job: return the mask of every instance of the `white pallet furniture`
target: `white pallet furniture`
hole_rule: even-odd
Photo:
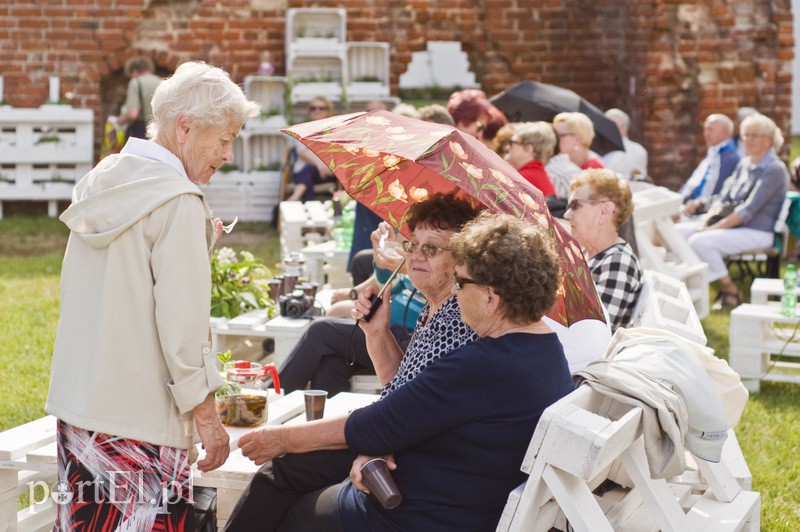
[[[678,233],[672,220],[673,216],[679,214],[682,202],[680,195],[663,187],[651,187],[636,191],[633,195],[634,211],[633,218],[639,259],[643,268],[649,269],[672,276],[684,282],[690,294],[699,318],[703,320],[709,313],[709,298],[707,265],[701,262],[686,240]]]
[[[326,203],[315,201],[302,202],[296,201],[282,201],[279,208],[280,224],[280,240],[282,256],[287,256],[292,252],[299,251],[306,246],[332,239],[333,217],[332,209],[329,209]]]
[[[221,218],[225,221],[231,221],[237,217],[242,221],[272,221],[274,208],[279,202],[280,178],[280,171],[257,171],[245,172],[233,171],[224,173],[218,172],[214,175],[209,183],[200,187],[206,197],[214,215]]]
[[[685,338],[703,345],[707,344],[707,339],[688,290],[683,282],[671,276],[651,270],[643,270],[643,287],[636,304],[631,326],[664,329],[680,335]]]
[[[751,285],[750,296],[750,303],[763,305],[771,301],[775,301],[780,302],[784,287],[782,279],[769,278],[756,278]]]
[[[385,42],[347,42],[347,94],[350,101],[363,101],[378,100],[389,97],[390,91],[389,50],[389,44]]]
[[[312,321],[304,318],[293,319],[282,316],[276,316],[270,319],[266,316],[266,310],[261,309],[248,312],[229,320],[222,318],[211,318],[210,323],[212,338],[212,349],[216,352],[222,351],[221,347],[224,337],[230,336],[264,338],[272,338],[275,342],[275,351],[267,358],[266,362],[270,362],[280,366],[301,338]]]
[[[286,121],[287,110],[285,104],[285,95],[287,80],[286,76],[273,76],[252,75],[244,77],[244,91],[249,99],[261,104],[261,117],[248,123],[245,127],[249,127],[253,123],[275,124],[279,130]]]
[[[793,362],[782,360],[773,360],[773,355],[795,358],[800,357],[800,335],[795,334],[800,326],[800,317],[796,316],[791,317],[783,316],[780,312],[780,306],[772,304],[742,304],[731,311],[729,340],[730,344],[729,365],[741,376],[742,382],[753,393],[760,391],[760,381],[771,381],[800,383],[800,362]]]
[[[304,247],[299,251],[306,257],[310,281],[317,282],[321,286],[333,288],[343,288],[352,286],[352,277],[346,270],[350,249],[337,249],[333,240]]]
[[[286,11],[286,55],[288,59],[301,54],[305,55],[322,56],[339,53],[339,49],[343,49],[346,38],[346,27],[347,11],[342,8],[291,8]]]
[[[47,104],[35,109],[0,106],[0,219],[2,215],[2,200],[17,201],[21,200],[48,201],[48,216],[58,216],[58,200],[70,200],[74,184],[91,169],[93,162],[93,112],[89,109],[77,109],[64,105]]]
[[[0,530],[9,532],[51,530],[54,524],[56,513],[56,504],[50,492],[57,477],[56,438],[56,417],[47,416],[0,433]],[[236,444],[241,436],[260,427],[248,428],[225,427],[230,437],[231,454],[225,464],[214,471],[203,473],[193,467],[193,482],[195,486],[214,487],[217,491],[217,527],[223,529],[232,510],[252,476],[259,468],[242,455]],[[300,390],[282,397],[270,390],[267,425],[305,422],[303,394]],[[338,394],[326,402],[325,417],[337,416],[370,404],[379,398],[374,395],[346,393]],[[17,511],[19,493],[34,493],[33,502],[38,503]]]
[[[703,464],[695,484],[651,479],[641,435],[641,408],[631,408],[601,395],[587,386],[582,387],[549,407],[541,417],[521,469],[530,475],[529,480],[511,493],[497,529],[503,531],[546,531],[553,527],[581,531],[644,530],[694,531],[731,530],[759,530],[760,495],[756,492],[742,490],[723,457],[720,464]],[[602,493],[594,491],[607,479],[618,480],[620,485]]]

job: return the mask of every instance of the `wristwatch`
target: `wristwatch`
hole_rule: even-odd
[[[351,288],[349,292],[349,296],[351,300],[357,300],[359,296],[359,295],[356,289],[355,288]]]

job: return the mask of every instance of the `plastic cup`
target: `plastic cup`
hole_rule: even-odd
[[[305,402],[305,412],[307,421],[311,421],[323,418],[326,399],[327,397],[327,392],[323,390],[304,390]]]
[[[402,502],[402,496],[388,468],[386,461],[382,458],[376,458],[369,461],[361,467],[361,473],[363,481],[370,493],[385,509],[390,510],[395,508]]]

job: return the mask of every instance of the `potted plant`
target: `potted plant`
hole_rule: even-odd
[[[389,88],[387,84],[382,81],[380,77],[372,75],[363,75],[352,78],[347,88],[349,96],[361,98],[380,98],[389,96]]]
[[[273,278],[272,273],[261,260],[254,257],[250,252],[242,251],[237,255],[235,251],[227,247],[223,247],[212,254],[211,267],[212,283],[211,306],[211,316],[215,318],[232,318],[249,311],[259,309],[265,309],[269,318],[276,314],[276,304],[269,296],[269,288],[268,281]]]

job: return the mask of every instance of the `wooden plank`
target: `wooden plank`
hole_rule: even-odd
[[[52,416],[47,416],[13,428],[0,433],[0,460],[16,460],[23,457],[28,451],[38,448],[55,441],[57,430],[57,425],[56,418]]]

